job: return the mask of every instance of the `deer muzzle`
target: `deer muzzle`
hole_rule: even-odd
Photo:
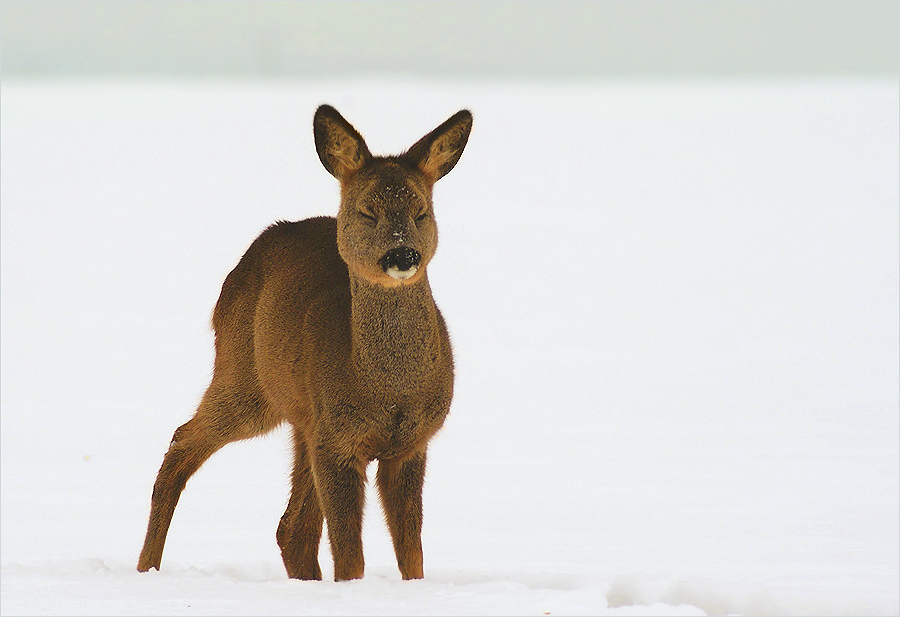
[[[400,247],[389,250],[378,262],[381,268],[391,277],[398,280],[404,280],[413,276],[416,272],[421,261],[421,256],[419,252],[409,247]]]

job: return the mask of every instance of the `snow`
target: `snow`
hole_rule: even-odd
[[[592,615],[809,614],[897,614],[900,609],[900,435],[898,93],[892,80],[751,81],[485,82],[368,79],[306,82],[19,81],[2,82],[2,312],[2,518],[2,614]],[[434,193],[441,242],[428,274],[454,341],[458,381],[451,416],[430,447],[425,496],[425,580],[401,582],[375,493],[370,491],[365,524],[366,579],[348,583],[291,581],[283,571],[274,533],[288,496],[290,449],[287,429],[222,449],[191,480],[176,511],[160,572],[136,573],[153,480],[173,431],[190,416],[210,377],[213,355],[208,320],[223,279],[255,236],[272,222],[336,212],[338,187],[316,158],[311,129],[314,109],[330,102],[361,131],[373,153],[400,152],[462,107],[473,110],[475,124],[466,152]],[[325,542],[319,558],[327,580],[333,567]]]

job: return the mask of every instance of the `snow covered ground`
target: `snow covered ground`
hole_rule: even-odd
[[[897,614],[899,610],[898,263],[898,89],[895,81],[521,83],[369,80],[327,82],[2,82],[2,468],[2,613],[83,615],[398,614],[640,615],[645,614]],[[451,418],[431,446],[425,500],[425,581],[401,582],[376,497],[370,494],[365,529],[367,577],[349,584],[287,580],[274,537],[288,494],[289,450],[287,429],[224,448],[191,480],[176,512],[160,572],[136,573],[153,480],[173,430],[191,415],[211,373],[213,343],[207,322],[223,279],[255,236],[272,221],[335,213],[338,187],[316,158],[311,132],[312,113],[323,101],[333,104],[362,132],[374,153],[400,152],[462,106],[474,111],[474,131],[460,163],[435,189],[441,244],[429,275],[454,339],[459,378]],[[319,559],[327,579],[332,565],[325,543]]]

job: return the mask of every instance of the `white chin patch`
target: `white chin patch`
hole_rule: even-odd
[[[387,268],[386,273],[393,278],[397,280],[405,280],[410,278],[416,274],[417,270],[417,266],[413,266],[406,270],[399,270],[398,268],[394,267]]]

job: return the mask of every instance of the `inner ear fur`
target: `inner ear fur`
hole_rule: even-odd
[[[416,166],[434,182],[446,175],[456,164],[461,156],[468,139],[472,125],[472,114],[467,110],[461,110],[414,144],[402,157]]]
[[[321,162],[328,172],[340,180],[358,171],[371,156],[365,141],[352,125],[343,118],[338,111],[329,105],[322,105],[317,110],[314,117],[313,127],[315,146]]]

